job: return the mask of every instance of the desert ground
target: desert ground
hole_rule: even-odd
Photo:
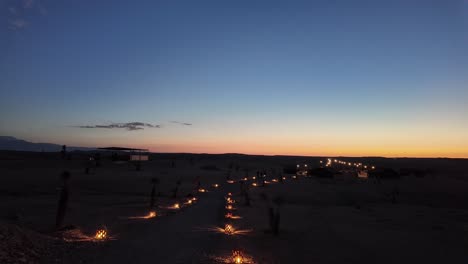
[[[389,168],[400,171],[410,168],[424,171],[424,175],[404,174],[395,179],[357,178],[351,173],[336,175],[332,178],[297,176],[284,172],[284,168],[304,164],[318,168],[325,157],[255,156],[232,154],[217,155],[197,154],[150,154],[150,160],[142,163],[141,170],[136,170],[132,163],[111,161],[108,153],[103,153],[100,167],[92,167],[89,174],[84,173],[91,153],[83,152],[72,153],[71,159],[62,159],[59,153],[44,153],[1,151],[0,159],[0,263],[236,263],[232,252],[239,251],[245,263],[468,263],[468,159],[395,159],[373,158],[339,158],[346,161],[370,164],[379,168]],[[63,183],[59,175],[65,170],[70,172],[68,202],[63,225],[57,230],[55,223],[60,191]],[[274,234],[271,228],[270,208],[279,216],[278,233]],[[153,178],[157,178],[154,208],[150,208],[150,196]],[[258,183],[257,171],[265,171],[267,184]],[[105,230],[107,235],[102,241],[95,238],[96,230]],[[228,222],[235,230],[231,235],[223,231]],[[228,198],[235,201],[232,212],[226,209]],[[224,216],[229,212],[241,219],[228,219]],[[180,184],[175,199],[173,192],[179,180]],[[151,211],[156,212],[156,217],[145,218]],[[246,205],[246,191],[251,205]],[[181,208],[172,208],[177,202]],[[188,204],[192,197],[198,198]]]

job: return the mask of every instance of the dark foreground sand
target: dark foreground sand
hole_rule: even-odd
[[[251,187],[249,192],[252,199],[252,206],[244,206],[244,197],[240,195],[240,185],[237,180],[246,176],[255,176],[257,170],[267,169],[271,178],[279,176],[282,167],[302,162],[317,166],[319,158],[221,155],[156,154],[138,172],[129,163],[114,163],[104,157],[102,166],[89,175],[84,174],[85,154],[75,154],[72,160],[61,160],[58,154],[2,152],[0,156],[0,263],[220,263],[235,250],[240,250],[256,263],[468,263],[468,164],[467,160],[366,159],[377,166],[400,168],[420,168],[430,171],[425,177],[405,176],[395,180],[359,180],[352,177],[337,177],[333,179],[307,178],[292,179],[290,174],[284,183],[271,183],[264,187]],[[101,242],[67,242],[60,238],[65,233],[54,231],[54,223],[60,184],[59,173],[65,169],[71,172],[69,205],[64,224],[74,232],[92,236],[97,229],[105,227],[113,239]],[[236,228],[251,231],[245,234],[229,236],[215,231],[214,227],[222,227],[226,223],[224,206],[226,193],[231,191],[236,202],[234,214],[243,218],[231,221]],[[152,176],[160,178],[157,217],[150,219],[130,219],[127,217],[147,215]],[[278,196],[282,202],[279,208],[281,218],[279,235],[275,237],[269,231],[268,208]],[[162,208],[178,202],[185,203],[190,192],[199,199],[194,205],[183,205],[182,209],[174,211]],[[200,177],[202,187],[210,191],[204,194],[194,191],[196,177]],[[182,182],[177,200],[170,197],[178,179]],[[225,182],[228,171],[236,182],[232,184]],[[397,189],[397,199],[392,203],[392,194]],[[215,183],[221,184],[218,189],[211,186]]]

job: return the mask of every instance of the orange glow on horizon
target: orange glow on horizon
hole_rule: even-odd
[[[418,135],[424,132],[426,128],[419,128],[407,135],[398,134],[394,135],[390,133],[397,133],[394,128],[387,131],[373,131],[360,135],[353,131],[343,135],[332,132],[322,135],[307,135],[305,131],[298,134],[273,135],[267,137],[254,131],[247,140],[240,136],[250,133],[246,132],[229,141],[217,136],[201,135],[186,141],[171,136],[165,140],[166,144],[154,144],[154,135],[149,135],[137,139],[121,138],[105,141],[101,138],[97,141],[93,139],[68,142],[67,145],[97,147],[104,147],[110,145],[121,146],[123,141],[126,147],[145,148],[152,152],[165,153],[208,153],[212,154],[235,153],[258,155],[322,156],[371,157],[410,157],[433,158],[441,157],[456,158],[468,158],[468,137],[457,134],[453,136],[444,134],[445,132],[434,132],[431,136],[434,140],[428,140],[429,136]]]

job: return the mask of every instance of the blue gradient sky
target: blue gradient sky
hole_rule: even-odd
[[[106,1],[0,0],[0,134],[14,136],[29,140],[87,146],[121,145],[149,148],[154,151],[320,155],[443,156],[468,158],[468,1],[462,1],[210,1]],[[133,131],[119,129],[79,128],[74,126],[107,124],[134,121],[158,124],[162,127]],[[191,126],[181,125],[170,121],[189,122]]]

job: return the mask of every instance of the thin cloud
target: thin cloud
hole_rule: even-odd
[[[190,126],[193,124],[189,123],[182,122],[176,121],[171,121],[171,123],[179,124],[182,125],[186,126]]]
[[[23,8],[28,9],[33,8],[35,1],[33,0],[23,0],[22,5],[23,3]]]
[[[35,14],[40,14],[41,16],[45,16],[49,13],[47,9],[40,0],[19,0],[17,1],[11,1],[11,2],[7,8],[7,20],[6,20],[8,28],[15,31],[22,30],[28,27],[32,22],[31,17]]]
[[[17,13],[17,9],[13,7],[9,7],[8,9],[9,11],[12,15],[16,15]]]
[[[25,28],[28,24],[28,22],[26,20],[22,19],[14,19],[9,21],[9,28],[15,30],[20,30]]]
[[[87,125],[73,126],[78,128],[95,129],[125,129],[129,131],[143,130],[146,128],[161,128],[161,126],[159,125],[154,125],[149,123],[137,122],[130,122],[126,123],[114,123],[102,125],[98,124],[99,125]]]

